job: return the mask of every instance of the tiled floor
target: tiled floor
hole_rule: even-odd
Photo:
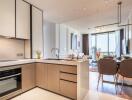
[[[27,92],[16,97],[10,100],[70,100],[68,99],[58,95],[44,90],[39,88],[34,88],[36,89],[33,89]]]
[[[71,99],[65,98],[63,97],[47,91],[43,90],[39,88],[35,88],[35,89],[29,91],[23,94],[12,99],[10,100],[69,100]],[[89,91],[87,95],[84,100],[124,100],[124,99],[114,96],[107,94],[97,92],[93,91]]]

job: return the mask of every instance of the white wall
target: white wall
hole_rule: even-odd
[[[60,24],[56,24],[56,48],[60,48],[59,45],[60,47],[59,43],[60,45]]]
[[[67,26],[63,24],[60,24],[60,42],[59,40],[60,44],[59,42],[60,52],[61,56],[63,56],[67,54],[68,50],[68,39],[67,41],[68,37],[68,33],[67,35],[68,31]]]
[[[44,23],[44,58],[51,58],[55,56],[51,54],[51,49],[56,47],[56,39],[58,36],[56,38],[56,24],[45,20]]]
[[[70,27],[68,27],[68,52],[72,51],[71,50],[71,35],[72,33],[77,34],[77,50],[80,52],[82,52],[82,34],[80,34],[80,32],[75,29],[74,29]],[[80,41],[80,46],[79,44]]]
[[[71,33],[73,33],[77,34],[77,40],[79,44],[80,41],[80,47],[78,44],[77,48],[79,51],[80,52],[82,52],[82,36],[78,30],[77,32],[77,30],[70,27],[64,24],[57,24],[56,27],[57,27],[56,30],[56,37],[57,35],[56,40],[56,47],[59,47],[60,51],[60,53],[62,57],[66,55],[72,51],[71,48]]]
[[[44,20],[44,58],[52,58],[56,56],[52,54],[51,51],[52,48],[59,48],[60,50],[60,56],[62,57],[68,54],[71,50],[71,33],[77,33],[78,35],[78,41],[80,41],[80,47],[78,47],[78,49],[81,53],[82,51],[82,38],[80,34],[77,30],[71,28],[64,24],[58,24],[54,23]]]

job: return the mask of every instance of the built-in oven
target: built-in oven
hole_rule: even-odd
[[[1,97],[10,93],[18,90],[21,89],[21,67],[19,66],[9,66],[11,67],[6,67],[0,68],[0,97]]]

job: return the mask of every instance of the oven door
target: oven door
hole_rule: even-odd
[[[21,89],[21,75],[17,75],[15,76],[10,76],[3,78],[0,79],[0,97],[8,94],[17,90]]]

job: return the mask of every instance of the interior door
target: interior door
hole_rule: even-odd
[[[83,45],[82,43],[83,47],[83,52],[85,55],[89,55],[89,38],[88,34],[83,34],[83,43],[82,41]]]

